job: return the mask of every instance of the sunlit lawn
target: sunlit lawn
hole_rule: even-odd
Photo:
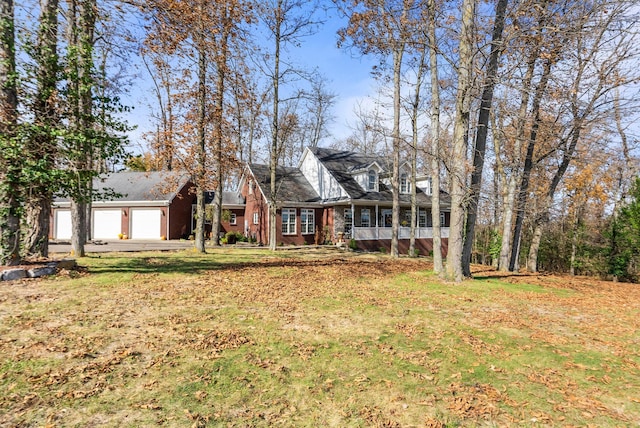
[[[64,273],[48,279],[0,284],[0,426],[302,426],[306,427],[343,426],[639,426],[640,419],[640,287],[550,276],[495,277],[491,272],[479,272],[476,279],[458,285],[443,282],[432,274],[429,259],[392,259],[384,255],[311,250],[270,252],[257,249],[213,250],[204,256],[191,252],[123,254],[103,254],[78,260],[88,271]]]

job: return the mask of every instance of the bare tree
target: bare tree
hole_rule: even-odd
[[[264,72],[269,80],[272,104],[271,119],[271,130],[269,156],[270,186],[268,198],[269,218],[269,248],[275,251],[277,244],[277,213],[278,189],[276,179],[276,172],[281,151],[281,118],[280,109],[281,105],[286,99],[281,92],[281,85],[286,84],[291,77],[299,74],[299,70],[289,65],[285,60],[283,52],[290,45],[298,43],[305,37],[314,33],[319,22],[314,19],[317,8],[316,4],[301,0],[271,0],[262,4],[259,15],[269,33],[271,46],[269,53],[265,55],[265,63]]]
[[[430,117],[431,129],[430,152],[430,162],[432,193],[432,205],[431,209],[432,217],[433,239],[433,254],[434,272],[440,275],[443,271],[443,264],[440,215],[440,166],[441,162],[440,155],[440,83],[438,68],[438,46],[436,36],[436,4],[435,0],[429,0],[428,4],[427,29],[429,44],[429,57],[431,92],[431,106]]]
[[[503,47],[502,41],[506,11],[508,0],[498,0],[496,8],[490,53],[483,88],[477,125],[473,161],[473,169],[471,174],[470,191],[462,257],[463,274],[467,277],[471,277],[470,263],[479,203],[483,172],[490,113],[498,69],[498,63]]]
[[[421,10],[421,3],[415,4],[411,2],[388,1],[378,2],[363,0],[352,2],[340,2],[341,10],[349,19],[347,27],[339,31],[340,40],[342,44],[348,41],[364,54],[376,54],[384,62],[391,56],[391,73],[393,85],[393,129],[391,134],[392,144],[392,175],[391,179],[392,199],[392,233],[390,253],[392,257],[398,257],[398,236],[400,221],[399,186],[399,172],[401,145],[402,140],[400,127],[401,101],[401,77],[403,61],[403,57],[406,51],[411,48],[412,36],[417,24],[416,13]]]
[[[311,147],[317,147],[320,142],[329,135],[328,126],[333,119],[331,110],[335,103],[337,95],[331,92],[327,88],[327,83],[325,78],[317,74],[312,77],[311,83],[311,87],[305,97],[307,114],[307,122],[310,135],[308,139],[308,145]]]
[[[455,106],[455,117],[450,168],[451,220],[446,270],[447,279],[459,282],[463,280],[464,274],[462,267],[463,238],[466,200],[467,194],[466,190],[467,164],[466,153],[470,108],[470,94],[472,87],[472,73],[474,36],[475,0],[464,0],[461,9],[462,17],[458,52],[459,56],[459,62],[457,70],[457,88]]]
[[[575,156],[579,144],[584,138],[583,134],[595,124],[605,118],[609,118],[614,107],[615,93],[616,89],[635,84],[640,80],[639,70],[634,66],[640,54],[638,39],[640,35],[635,25],[637,14],[635,6],[632,2],[612,1],[613,2],[580,4],[571,23],[573,38],[568,40],[563,51],[563,61],[557,62],[561,75],[569,77],[558,90],[562,100],[559,104],[558,122],[562,124],[563,129],[558,137],[556,148],[557,165],[542,202],[542,210],[536,218],[532,242],[530,246],[527,263],[528,271],[537,272],[537,258],[544,226],[547,222],[556,191]]]

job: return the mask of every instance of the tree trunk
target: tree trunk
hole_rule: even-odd
[[[272,251],[276,251],[277,241],[277,229],[276,225],[277,217],[277,185],[276,181],[279,152],[279,101],[280,65],[280,50],[281,36],[282,14],[282,2],[278,0],[276,14],[274,29],[275,52],[274,55],[274,73],[272,79],[273,90],[272,129],[270,152],[270,191],[268,207],[269,213],[269,247]]]
[[[420,106],[420,90],[422,85],[423,73],[426,63],[427,49],[425,45],[420,52],[420,58],[418,64],[418,68],[416,72],[416,85],[412,107],[412,115],[411,119],[412,131],[411,160],[411,179],[410,183],[411,189],[411,216],[409,254],[410,257],[416,257],[415,239],[418,213],[416,186],[417,164],[417,150],[419,142],[418,131],[418,118]]]
[[[0,64],[0,147],[2,151],[0,158],[0,265],[15,265],[20,263],[20,202],[21,198],[20,167],[20,151],[15,138],[17,123],[17,97],[16,74],[15,45],[14,12],[13,0],[0,0]]]
[[[551,70],[552,62],[551,58],[546,58],[542,75],[534,96],[532,107],[532,112],[534,119],[531,129],[529,139],[518,197],[515,224],[509,270],[512,271],[518,270],[518,264],[521,236],[529,185],[530,176],[533,168],[533,156],[539,128],[541,120],[540,113],[540,103],[545,92]]]
[[[72,255],[76,257],[85,257],[86,229],[86,204],[80,199],[76,198],[71,200],[71,209],[72,237],[71,239]]]
[[[453,135],[453,150],[450,167],[451,175],[451,220],[447,261],[446,274],[449,280],[459,282],[463,280],[464,276],[462,265],[463,238],[465,215],[465,206],[467,194],[466,189],[466,154],[467,142],[465,138],[467,134],[469,123],[469,102],[472,83],[472,73],[474,36],[475,0],[464,0],[462,6],[462,18],[459,48],[458,85],[455,106],[455,117]]]
[[[465,238],[462,257],[463,274],[467,277],[471,276],[470,268],[478,206],[481,189],[489,121],[498,66],[499,57],[502,51],[502,36],[508,0],[499,0],[496,7],[496,13],[492,38],[490,57],[484,84],[478,120],[470,188],[470,192],[465,232]]]
[[[207,182],[206,161],[206,117],[207,95],[206,83],[207,58],[203,40],[200,39],[198,49],[198,109],[197,129],[198,147],[195,183],[196,181],[196,214],[195,247],[197,252],[205,253],[205,223],[206,219],[205,196],[205,183]]]
[[[521,103],[518,113],[516,129],[515,142],[513,150],[514,155],[512,171],[508,181],[505,198],[505,204],[503,208],[503,223],[502,238],[499,265],[499,271],[508,271],[511,252],[514,214],[517,184],[521,175],[517,172],[520,168],[521,158],[521,149],[524,137],[526,118],[530,95],[531,84],[534,74],[536,63],[540,53],[539,44],[532,52],[527,61],[527,68],[521,90]]]
[[[199,186],[196,186],[196,228],[194,232],[195,234],[195,245],[196,251],[202,253],[206,253],[205,244],[205,232],[206,210],[205,189]]]
[[[48,195],[43,194],[39,196],[33,195],[28,199],[25,205],[25,214],[24,219],[27,226],[24,232],[23,242],[24,246],[24,250],[28,257],[39,258],[44,258],[48,257],[48,239],[50,228],[50,221],[52,198]],[[43,191],[47,191],[46,187],[37,187]]]
[[[228,35],[227,17],[223,10],[223,30],[220,40],[219,52],[216,58],[217,71],[214,118],[216,131],[215,134],[215,153],[216,169],[215,176],[214,211],[212,221],[212,230],[211,243],[215,246],[220,246],[219,236],[221,225],[223,192],[224,144],[224,130],[223,126],[224,120],[223,114],[224,110],[225,78],[225,74],[227,70],[227,62],[228,52],[227,48],[229,33]]]
[[[430,120],[431,124],[430,161],[432,196],[431,194],[432,205],[431,209],[433,236],[432,240],[433,246],[433,258],[434,272],[439,275],[443,272],[443,264],[441,230],[440,213],[440,111],[440,98],[438,68],[437,53],[435,0],[429,0],[428,5],[429,14],[428,23],[429,53],[430,74],[431,86],[431,107]]]
[[[398,243],[398,236],[400,221],[399,179],[400,149],[400,104],[401,68],[404,46],[403,42],[399,42],[400,46],[395,47],[393,54],[394,96],[394,112],[392,137],[393,143],[393,166],[391,182],[392,192],[392,235],[390,253],[391,257],[395,258],[399,258]]]
[[[46,173],[51,172],[54,168],[54,163],[57,150],[55,138],[51,133],[58,123],[56,103],[57,75],[59,68],[57,50],[58,8],[58,0],[40,0],[40,19],[36,49],[37,77],[37,90],[34,103],[34,123],[38,128],[37,134],[29,142],[29,146],[26,150],[27,156],[36,161],[45,161],[45,179],[41,182],[34,180],[31,187],[31,195],[27,200],[25,206],[25,219],[27,227],[25,231],[23,243],[26,254],[32,257],[48,257],[48,239],[50,227],[50,216],[54,183]]]
[[[535,223],[534,230],[531,243],[527,260],[527,270],[532,273],[537,272],[537,268],[538,264],[537,262],[539,249],[540,248],[541,238],[543,231],[543,225],[547,223],[547,215],[539,216]]]
[[[68,44],[77,48],[72,59],[72,66],[77,72],[77,79],[73,82],[77,95],[72,95],[71,100],[77,107],[73,106],[71,123],[75,131],[81,138],[76,138],[73,166],[77,179],[71,198],[72,238],[72,253],[78,257],[84,257],[88,230],[87,204],[91,201],[92,177],[92,152],[93,148],[90,143],[90,138],[82,138],[92,131],[93,123],[93,104],[92,91],[94,86],[93,71],[93,48],[96,14],[96,7],[95,0],[83,0],[78,3],[74,0],[69,0],[69,17]]]
[[[218,176],[216,180],[216,188],[214,194],[212,228],[211,244],[214,246],[220,246],[220,242],[219,237],[221,229],[222,213],[223,196],[222,175],[221,173],[217,173]]]

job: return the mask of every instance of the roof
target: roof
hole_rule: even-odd
[[[379,182],[379,192],[368,191],[364,190],[361,186],[354,178],[353,173],[359,171],[363,171],[376,164],[383,168],[382,174],[387,173],[391,170],[389,162],[386,158],[375,155],[368,155],[346,151],[316,147],[309,149],[326,168],[348,194],[351,200],[376,201],[392,202],[393,197],[391,188],[387,187],[383,182]],[[432,199],[419,189],[416,189],[416,195],[418,204],[429,204]],[[411,194],[399,194],[400,204],[410,204]]]
[[[139,172],[123,171],[104,175],[94,178],[93,186],[95,192],[110,194],[115,193],[122,196],[113,199],[119,201],[144,201],[169,202],[173,200],[178,192],[188,183],[188,177],[185,175],[178,176],[176,173],[159,171],[147,172]]]
[[[116,204],[120,205],[130,203],[154,205],[166,205],[172,202],[178,192],[189,182],[187,174],[179,175],[175,173],[163,171],[143,172],[123,171],[112,173],[103,174],[93,179],[94,199],[96,204]],[[69,203],[69,197],[57,197],[54,202],[65,205]]]
[[[317,203],[322,202],[320,197],[298,168],[278,166],[276,170],[277,196],[278,201],[297,203]],[[271,182],[269,166],[260,164],[250,164],[249,168],[261,189],[263,194],[267,197],[270,195],[270,188]]]
[[[222,191],[222,203],[223,207],[226,206],[242,206],[246,203],[244,197],[236,192]],[[215,192],[211,191],[207,191],[205,194],[205,204],[210,204],[214,203]]]

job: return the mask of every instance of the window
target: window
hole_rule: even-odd
[[[361,227],[370,227],[371,224],[370,209],[362,209],[361,212]]]
[[[231,213],[230,216],[230,225],[235,225],[237,224],[237,220],[236,213]]]
[[[418,227],[428,227],[427,224],[427,212],[425,211],[420,210],[418,214]]]
[[[409,193],[409,184],[406,172],[400,175],[400,193],[405,194]]]
[[[296,209],[282,208],[282,235],[289,235],[296,234]]]
[[[254,212],[253,215],[253,223],[254,225],[258,225],[259,223],[259,214],[258,212]]]
[[[351,209],[350,208],[344,210],[344,232],[347,233],[351,233],[352,228],[353,224],[353,214]]]
[[[313,209],[301,209],[301,233],[304,235],[313,234],[315,227],[315,213]]]
[[[411,225],[411,212],[410,210],[406,210],[402,212],[402,215],[401,226],[408,227],[412,226]]]
[[[446,227],[445,224],[445,214],[444,212],[440,212],[440,223],[441,227]]]
[[[378,180],[376,171],[372,169],[373,170],[369,170],[368,175],[368,191],[377,191],[377,188]]]
[[[382,222],[381,227],[392,227],[392,210],[390,209],[383,209],[382,211],[381,209],[381,214]]]

